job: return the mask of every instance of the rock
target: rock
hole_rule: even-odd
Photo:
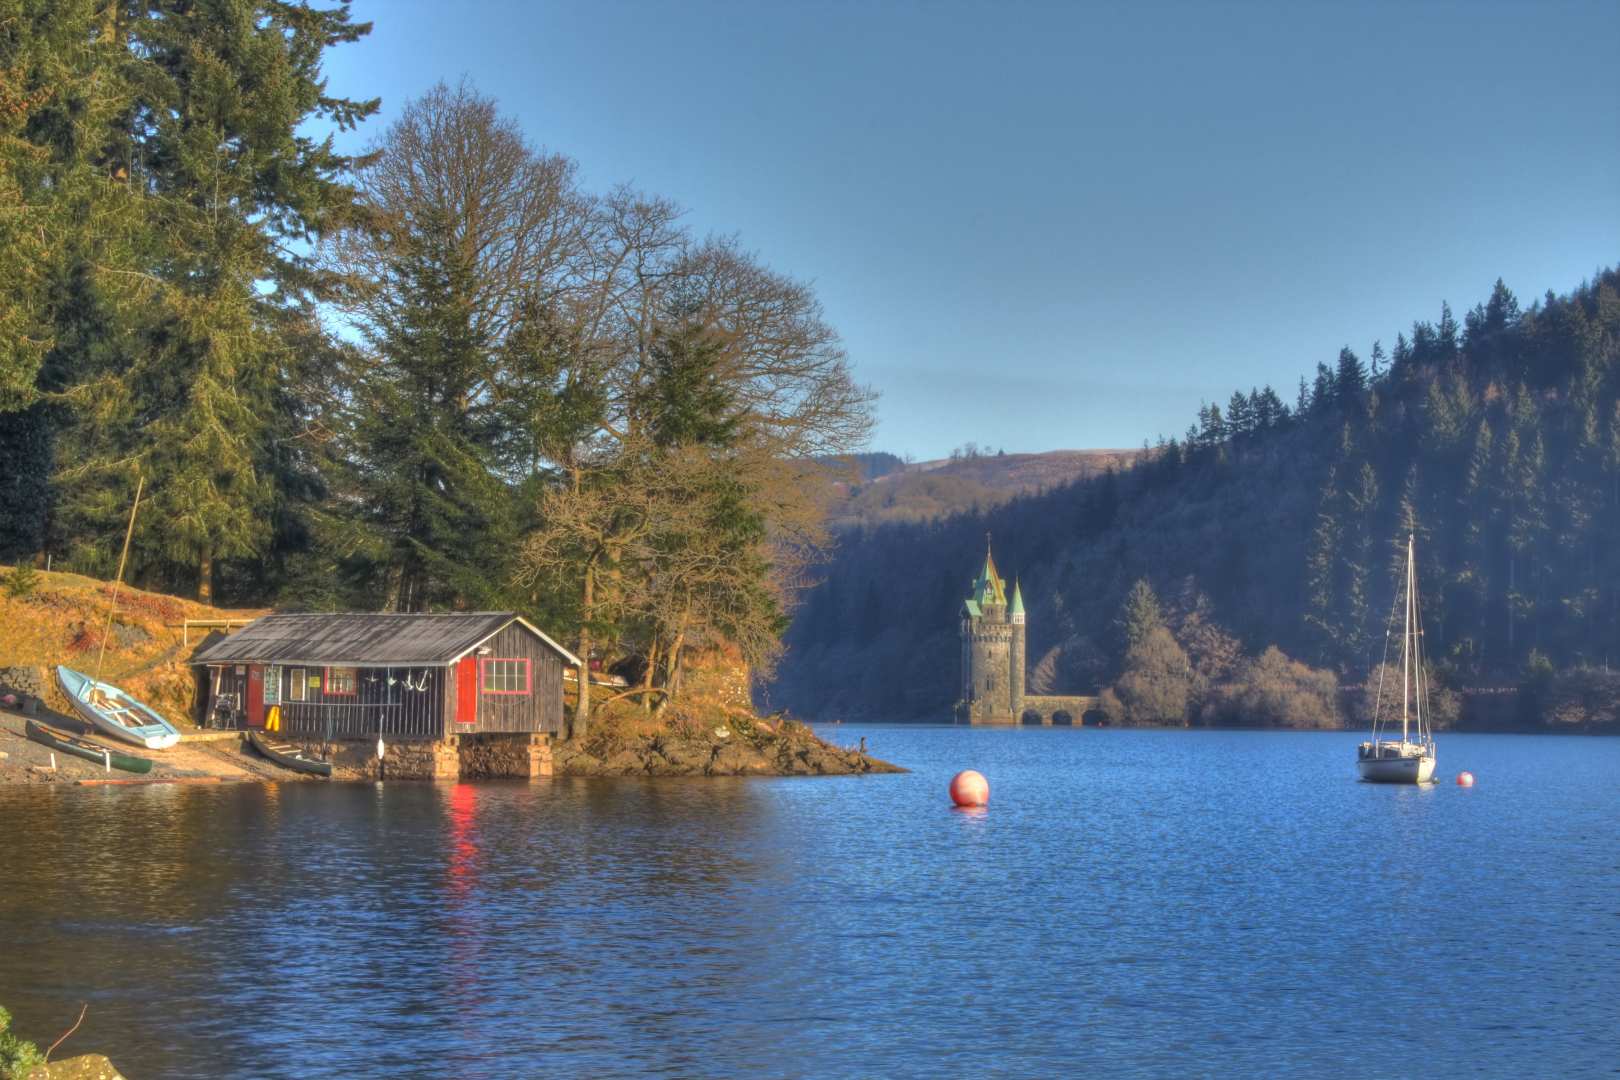
[[[14,696],[21,701],[30,698],[42,696],[45,690],[45,680],[41,668],[14,666],[12,667],[0,667],[0,693]]]
[[[711,756],[710,746],[704,744],[691,742],[683,739],[670,739],[664,741],[660,747],[660,752],[674,770],[683,775],[694,775],[703,772],[709,763]]]
[[[52,1063],[48,1066],[37,1066],[28,1073],[28,1080],[127,1080],[107,1058],[99,1054],[86,1054]]]
[[[647,765],[641,755],[630,749],[624,749],[613,754],[602,763],[601,773],[607,775],[635,775],[644,773]]]
[[[765,763],[745,745],[730,743],[718,748],[706,771],[711,775],[739,775],[751,772],[758,772],[765,768]]]

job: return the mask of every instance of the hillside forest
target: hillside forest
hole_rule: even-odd
[[[587,192],[568,156],[531,144],[493,100],[463,81],[389,107],[392,120],[358,155],[339,152],[337,139],[375,117],[381,102],[329,94],[322,60],[370,32],[343,4],[281,0],[5,2],[0,34],[0,562],[13,563],[5,589],[26,596],[36,565],[112,578],[138,483],[146,487],[125,575],[134,584],[231,606],[408,611],[517,608],[590,657],[634,659],[634,692],[659,709],[679,691],[682,658],[694,647],[721,646],[762,670],[774,660],[802,574],[826,545],[823,507],[834,478],[821,461],[860,448],[871,424],[871,396],[852,381],[843,351],[812,290],[725,236],[693,236],[676,204],[627,185]]]
[[[980,511],[851,529],[788,632],[788,655],[769,691],[770,702],[819,718],[946,718],[958,687],[957,614],[991,533],[999,567],[1020,579],[1028,608],[1030,692],[1097,692],[1114,722],[1331,726],[1355,721],[1364,686],[1376,684],[1407,537],[1415,537],[1421,598],[1440,723],[1613,725],[1620,692],[1620,518],[1620,275],[1611,269],[1573,291],[1523,305],[1502,281],[1458,323],[1449,307],[1361,355],[1346,346],[1284,398],[1269,387],[1235,392],[1226,404],[1206,403],[1184,435],[1158,439],[1132,467]]]

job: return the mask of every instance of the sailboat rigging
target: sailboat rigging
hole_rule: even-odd
[[[1373,712],[1371,738],[1358,746],[1357,768],[1362,781],[1419,784],[1431,782],[1436,764],[1436,751],[1428,705],[1428,687],[1415,570],[1415,539],[1409,534],[1406,555],[1404,581],[1396,601],[1402,609],[1400,739],[1381,737],[1386,728],[1393,729],[1393,701],[1385,717],[1385,690],[1389,644],[1395,618],[1393,607],[1385,647],[1385,663],[1380,666],[1379,688]]]

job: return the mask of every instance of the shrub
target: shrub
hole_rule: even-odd
[[[7,596],[14,599],[22,599],[33,595],[39,584],[39,574],[31,565],[23,564],[15,567],[5,578],[4,588]]]
[[[1122,708],[1123,722],[1137,725],[1185,724],[1189,697],[1193,682],[1191,669],[1186,655],[1167,628],[1160,626],[1151,629],[1141,641],[1131,647],[1127,654],[1125,671],[1113,689]]]
[[[1212,702],[1213,719],[1220,723],[1299,728],[1339,728],[1341,724],[1337,702],[1337,677],[1331,672],[1312,668],[1291,658],[1273,645],[1255,659],[1244,665],[1240,673]]]
[[[1398,721],[1400,713],[1401,673],[1399,665],[1386,663],[1374,666],[1367,674],[1363,691],[1353,699],[1356,725],[1364,728],[1370,726],[1381,687],[1383,696],[1383,717],[1386,724],[1392,716]],[[1433,730],[1443,730],[1454,726],[1460,711],[1460,694],[1446,686],[1433,665],[1427,665],[1427,718]]]
[[[0,1006],[0,1080],[20,1080],[36,1067],[45,1062],[35,1044],[18,1038],[10,1032],[10,1013]]]
[[[1620,727],[1620,673],[1586,667],[1563,672],[1553,678],[1543,695],[1543,710],[1533,719],[1542,724],[1559,729],[1614,730]]]

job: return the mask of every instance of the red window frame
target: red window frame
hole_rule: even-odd
[[[357,696],[359,681],[358,668],[344,668],[336,669],[326,666],[323,670],[323,681],[321,689],[323,697],[336,696],[352,697]],[[344,670],[351,673],[354,689],[346,691],[333,691],[332,686],[332,670]]]
[[[532,666],[528,657],[480,657],[478,672],[479,690],[481,694],[492,696],[528,696],[532,694]],[[524,687],[520,690],[497,690],[489,689],[487,683],[487,674],[492,664],[497,662],[510,663],[521,663],[524,676]]]

